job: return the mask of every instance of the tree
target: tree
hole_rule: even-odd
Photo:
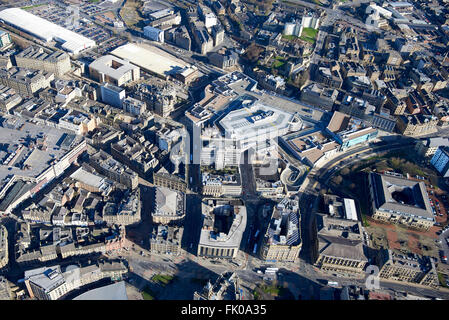
[[[343,180],[342,176],[338,175],[334,177],[333,176],[332,180],[335,184],[339,185],[341,184]]]

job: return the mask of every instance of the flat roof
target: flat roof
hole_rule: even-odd
[[[81,167],[73,173],[70,177],[73,179],[77,180],[87,185],[98,188],[102,185],[104,178],[100,176],[95,175],[85,170]]]
[[[128,60],[133,64],[148,72],[154,73],[163,77],[179,72],[187,67],[191,67],[189,64],[162,50],[157,48],[158,47],[142,44],[138,44],[128,43],[112,51],[111,54],[122,59]]]
[[[94,289],[88,291],[74,298],[73,300],[128,300],[128,295],[127,297],[125,282],[121,280],[120,282],[114,283],[109,285]]]
[[[251,138],[265,134],[268,134],[272,139],[282,133],[282,131],[288,128],[290,123],[293,119],[294,115],[276,108],[257,102],[248,107],[244,106],[245,107],[229,112],[220,122],[220,124],[223,128],[226,134],[233,137],[246,138]]]
[[[345,214],[346,219],[351,220],[358,221],[356,208],[355,205],[355,201],[352,199],[344,198]]]
[[[127,61],[111,55],[106,55],[97,59],[88,66],[91,68],[109,76],[115,79],[119,79],[121,77],[126,73],[135,69],[138,69],[138,67],[133,65]],[[112,64],[113,61],[121,64],[117,67],[113,67]]]
[[[19,8],[9,8],[0,12],[0,19],[7,23],[27,32],[36,37],[47,42],[49,42],[53,40],[63,44],[60,46],[65,50],[73,53],[77,53],[85,49],[96,46],[95,41],[69,30],[49,21],[39,17]]]
[[[419,218],[434,221],[434,216],[432,212],[429,199],[424,182],[419,182],[389,175],[383,175],[372,172],[370,174],[373,185],[372,186],[374,190],[374,198],[376,209],[391,212],[395,212],[395,214],[410,215]],[[394,194],[403,194],[409,199],[409,203],[406,203],[402,198],[394,197]]]
[[[1,180],[10,175],[17,175],[27,177],[36,177],[51,165],[48,163],[52,160],[58,160],[71,151],[63,148],[58,148],[58,142],[64,134],[67,135],[72,133],[70,131],[43,125],[37,125],[26,121],[20,129],[13,129],[2,127],[0,127],[0,144],[14,146],[15,144],[19,145],[23,145],[28,135],[32,138],[40,135],[45,137],[46,150],[40,150],[36,147],[23,148],[23,151],[30,151],[23,163],[28,165],[26,170],[20,168],[16,166],[6,165],[0,165],[0,180]],[[82,140],[81,136],[76,136],[76,140]]]

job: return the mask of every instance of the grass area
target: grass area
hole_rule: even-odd
[[[444,275],[442,273],[438,272],[438,278],[440,285],[446,288],[448,288],[448,284],[447,286],[446,281]]]
[[[280,292],[280,290],[279,286],[272,284],[274,285],[265,285],[261,286],[262,291],[266,293],[274,296],[278,296]]]
[[[128,27],[137,27],[137,28],[142,24],[144,20],[141,15],[140,13],[140,9],[142,5],[142,2],[138,0],[127,0],[124,5],[120,10],[120,15]]]
[[[368,223],[367,216],[364,214],[362,214],[362,223],[364,227],[367,227],[371,225]]]
[[[260,285],[253,290],[253,295],[255,300],[259,300],[267,298],[266,294],[267,295],[270,296],[278,300],[278,299],[282,300],[287,299],[285,300],[290,300],[294,299],[294,295],[292,293],[289,289],[275,283],[269,285],[265,284]]]
[[[260,296],[259,292],[255,289],[254,291],[253,289],[253,296],[254,300],[260,300]]]
[[[164,286],[167,285],[174,280],[175,277],[170,275],[154,275],[152,278],[153,281],[159,283],[159,284]]]
[[[154,300],[154,294],[148,286],[147,286],[143,289],[142,294],[142,296],[144,300]]]
[[[290,41],[297,39],[298,37],[294,35],[282,35],[282,39],[284,39]]]
[[[21,9],[25,10],[29,10],[34,8],[42,6],[47,5],[47,3],[41,3],[43,4],[39,4],[28,6],[22,7]]]
[[[301,33],[300,39],[311,43],[315,43],[318,32],[318,30],[317,29],[309,28],[303,28],[302,35]]]
[[[273,61],[272,67],[277,69],[281,67],[285,64],[286,60],[284,57],[278,56],[274,58],[274,63]]]

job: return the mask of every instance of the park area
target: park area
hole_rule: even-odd
[[[120,15],[123,20],[128,27],[131,28],[140,28],[144,27],[143,22],[144,20],[141,16],[140,9],[143,3],[141,1],[137,0],[126,0],[125,4],[124,5],[121,9],[120,11]]]
[[[268,284],[264,282],[257,285],[254,289],[252,293],[255,300],[291,300],[295,298],[292,293],[288,288],[281,285],[275,281],[272,283]]]
[[[302,33],[300,37],[300,39],[311,43],[315,43],[318,32],[318,30],[317,29],[309,28],[303,28]]]

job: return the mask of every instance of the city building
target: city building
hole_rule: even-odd
[[[396,117],[390,114],[389,110],[385,108],[381,108],[380,112],[375,112],[373,115],[372,122],[372,126],[381,130],[388,132],[393,133],[396,127]]]
[[[124,111],[133,114],[131,115],[139,116],[144,114],[146,110],[147,107],[145,102],[129,97],[128,97],[124,99],[122,103],[122,107]]]
[[[141,211],[142,205],[140,197],[140,189],[136,189],[136,190],[130,193],[129,191],[126,192],[124,197],[120,203],[111,202],[107,202],[103,208],[103,221],[110,225],[114,225],[115,224],[125,226],[133,224],[140,222],[141,218]]]
[[[154,185],[167,188],[170,189],[179,191],[185,193],[187,189],[187,184],[185,180],[175,175],[164,172],[159,171],[157,172],[153,172],[153,181]]]
[[[144,36],[150,40],[159,42],[164,43],[164,31],[160,29],[151,26],[147,26],[143,28]]]
[[[417,114],[412,115],[407,115],[409,116],[403,115],[399,116],[397,122],[397,128],[400,133],[407,136],[414,136],[412,137],[418,136],[425,135],[437,132],[438,117],[433,116],[429,115]]]
[[[17,94],[15,90],[3,85],[0,85],[0,110],[8,112],[23,101],[21,96]]]
[[[237,139],[240,144],[240,149],[244,151],[252,147],[256,150],[261,152],[264,147],[262,143],[268,140],[275,139],[280,136],[284,135],[291,131],[296,131],[302,128],[302,120],[295,114],[286,112],[280,109],[265,105],[258,101],[253,101],[253,103],[243,105],[238,109],[229,112],[218,122],[225,137],[229,139]]]
[[[157,47],[145,44],[140,44],[128,43],[113,50],[111,54],[117,57],[128,61],[134,65],[138,66],[141,70],[161,78],[167,80],[169,76],[174,76],[179,73],[188,72],[189,75],[197,73],[197,71],[194,67]],[[147,58],[151,56],[151,60]]]
[[[218,197],[225,196],[235,197],[236,196],[240,196],[242,192],[242,186],[241,182],[240,173],[237,167],[234,171],[234,168],[228,168],[224,171],[229,173],[222,174],[218,171],[212,169],[203,167],[202,174],[202,194],[206,196]]]
[[[9,261],[9,257],[8,244],[9,244],[8,239],[8,233],[6,228],[4,225],[0,225],[0,269],[6,267]]]
[[[126,135],[124,138],[111,145],[111,155],[117,160],[125,164],[134,171],[139,174],[143,175],[147,174],[150,170],[155,168],[159,162],[152,154],[148,152],[144,146],[143,146],[137,141]]]
[[[183,219],[185,215],[185,196],[182,192],[171,190],[167,188],[163,187],[155,187],[155,195],[154,210],[152,215],[153,219],[153,223],[168,224],[173,221],[175,221]]]
[[[168,254],[172,255],[177,256],[181,254],[181,243],[183,232],[183,228],[179,228],[170,226],[160,225],[153,225],[153,231],[150,237],[150,250],[152,254]]]
[[[116,279],[128,272],[127,267],[121,262],[99,262],[98,264],[94,264],[82,267],[75,265],[70,265],[62,269],[59,265],[48,267],[42,267],[35,269],[25,271],[24,279],[27,290],[30,297],[40,300],[57,300],[70,292],[83,286],[100,280],[106,278]]]
[[[325,212],[331,217],[335,217],[348,220],[359,221],[354,199],[346,198],[341,198],[335,195],[327,194],[323,194],[323,203],[325,208]]]
[[[96,46],[95,41],[85,37],[51,22],[32,14],[25,10],[18,8],[9,8],[1,11],[0,14],[0,19],[6,23],[21,31],[25,31],[38,39],[47,43],[54,41],[58,43],[62,49],[72,54],[77,54],[82,51]]]
[[[4,85],[15,90],[18,94],[29,97],[32,96],[39,91],[46,88],[50,87],[50,83],[54,80],[54,74],[39,70],[32,70],[21,68],[14,68],[7,70],[0,69],[0,84]]]
[[[199,241],[197,255],[209,258],[220,258],[231,259],[237,256],[247,221],[246,207],[242,205],[240,200],[224,199],[223,200],[205,199],[202,203],[203,224]]]
[[[223,48],[219,50],[220,51],[210,53],[208,56],[209,62],[214,65],[222,69],[225,69],[234,67],[238,62],[238,54],[234,51]]]
[[[111,193],[115,186],[112,180],[110,180],[103,176],[89,171],[89,167],[85,163],[79,168],[69,177],[76,181],[75,186],[83,189],[90,192],[96,192],[100,193],[105,196],[109,195]]]
[[[435,153],[432,158],[430,162],[440,174],[444,177],[449,177],[449,147],[445,146],[440,146]]]
[[[300,222],[299,202],[298,199],[284,198],[280,203],[273,208],[273,213],[261,247],[260,254],[261,258],[270,262],[295,262],[299,256],[302,245]]]
[[[1,30],[0,31],[0,47],[3,51],[4,50],[10,47],[12,43],[10,35],[8,32]]]
[[[336,100],[338,96],[338,90],[334,89],[326,88],[318,84],[314,83],[304,88],[301,92],[301,101],[312,106],[318,107],[326,110],[331,111]]]
[[[240,287],[240,281],[236,273],[230,272],[223,272],[213,284],[209,280],[201,291],[195,291],[194,294],[193,300],[241,300],[243,299]]]
[[[49,53],[45,52],[43,48],[36,46],[30,46],[14,56],[17,67],[38,70],[42,70],[47,72],[52,73],[59,77],[71,70],[71,64],[69,55],[67,53],[56,51]]]
[[[388,174],[380,174],[373,172],[369,173],[368,180],[370,209],[373,219],[400,224],[413,228],[423,230],[427,230],[434,225],[435,221],[424,182],[419,182]]]
[[[358,221],[337,218],[326,215],[316,214],[316,224],[317,232],[315,245],[316,251],[316,260],[315,265],[322,270],[327,272],[353,276],[356,275],[363,275],[365,266],[368,262],[363,242],[362,224]]]
[[[417,153],[424,157],[428,157],[432,158],[440,147],[449,147],[449,138],[443,137],[437,137],[433,138],[427,138],[418,140],[415,146],[415,151],[416,149]]]
[[[121,86],[130,82],[140,80],[140,68],[134,65],[129,62],[111,55],[106,55],[97,59],[90,64],[89,65],[89,73],[91,78],[100,83],[104,83],[105,82],[115,86]]]
[[[411,283],[436,288],[439,284],[437,272],[435,265],[431,257],[418,255],[410,252],[406,253],[399,252],[388,249],[383,249],[379,251],[376,261],[380,269],[378,276],[382,279]]]
[[[216,16],[209,7],[208,7],[204,5],[198,4],[198,11],[199,15],[203,21],[206,28],[211,28],[216,25],[218,24],[218,20]]]
[[[114,159],[112,156],[100,149],[98,152],[94,154],[89,156],[89,164],[96,170],[107,177],[133,190],[137,188],[139,183],[137,174],[127,167]]]
[[[126,98],[126,94],[125,89],[122,88],[108,83],[104,83],[101,87],[101,93],[102,101],[105,103],[118,108],[122,108],[122,104],[125,98]]]

